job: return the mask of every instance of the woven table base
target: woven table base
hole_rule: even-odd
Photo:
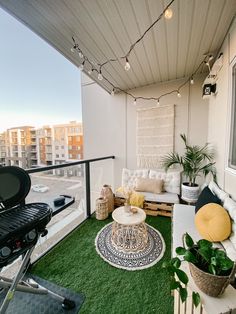
[[[137,270],[148,268],[154,265],[163,257],[165,250],[165,243],[162,236],[159,231],[148,225],[146,223],[148,236],[147,244],[143,250],[136,252],[130,252],[118,250],[113,244],[111,236],[112,234],[112,224],[114,223],[110,223],[102,228],[97,235],[95,242],[96,250],[103,260],[107,262],[114,267],[132,271]]]

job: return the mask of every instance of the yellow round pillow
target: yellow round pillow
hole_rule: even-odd
[[[195,216],[195,224],[198,231],[203,238],[209,241],[214,242],[222,241],[228,238],[231,232],[231,223],[230,218],[227,211],[223,207],[218,204],[214,203],[208,203],[199,209]]]

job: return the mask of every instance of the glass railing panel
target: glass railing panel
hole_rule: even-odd
[[[53,216],[47,227],[48,235],[40,239],[35,249],[32,260],[33,261],[38,258],[58,242],[62,239],[82,222],[86,219],[85,193],[84,164],[72,166],[55,169],[47,171],[32,173],[30,174],[31,180],[31,189],[26,199],[26,203],[41,202],[50,203],[61,195],[67,195],[75,197],[75,202],[70,206]]]
[[[96,206],[96,200],[100,195],[101,190],[104,184],[110,185],[114,193],[114,159],[107,159],[105,160],[98,161],[90,163],[90,173],[91,201],[91,213],[95,212]]]

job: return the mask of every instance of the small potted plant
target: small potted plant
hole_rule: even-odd
[[[231,281],[234,277],[236,268],[234,262],[230,259],[229,259],[224,251],[214,247],[212,243],[204,239],[202,239],[195,243],[189,234],[185,233],[183,236],[184,247],[176,247],[176,254],[183,258],[175,257],[170,260],[163,263],[162,266],[167,269],[171,276],[171,290],[178,289],[182,303],[187,300],[187,286],[189,279],[187,275],[180,267],[183,261],[188,261],[191,275],[195,283],[201,291],[211,296],[216,297],[222,294]],[[200,297],[198,293],[194,292],[192,294],[193,303],[196,307],[200,302]]]
[[[182,199],[188,202],[196,202],[199,194],[199,187],[196,182],[196,178],[201,174],[205,176],[210,172],[216,180],[216,171],[214,166],[215,162],[213,162],[214,154],[208,143],[207,143],[202,147],[195,145],[192,146],[188,145],[186,135],[181,133],[181,137],[184,143],[185,147],[185,153],[181,156],[177,153],[173,152],[166,155],[162,158],[162,164],[166,171],[174,165],[180,165],[183,170],[183,174],[188,181],[182,183]]]

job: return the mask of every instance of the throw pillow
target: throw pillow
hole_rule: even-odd
[[[209,241],[213,242],[217,242],[222,241],[228,238],[231,232],[231,221],[227,211],[221,205],[213,203],[209,203],[200,208],[195,216],[195,224],[198,231],[203,238]]]
[[[202,191],[199,196],[195,206],[195,213],[197,213],[200,208],[205,205],[209,203],[215,203],[221,205],[221,200],[215,195],[212,192],[207,185]]]
[[[163,180],[154,179],[144,178],[138,177],[136,180],[135,190],[137,191],[148,192],[159,194],[162,193],[163,189]]]
[[[130,199],[130,204],[133,206],[140,207],[138,208],[143,208],[144,199],[144,195],[143,195],[140,193],[132,192]]]

